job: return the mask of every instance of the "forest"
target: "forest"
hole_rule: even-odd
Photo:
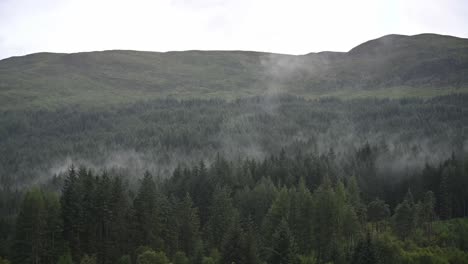
[[[462,94],[424,99],[365,99],[342,100],[334,98],[311,100],[290,96],[249,98],[232,101],[214,100],[157,100],[104,109],[71,107],[59,110],[28,111],[4,111],[0,133],[5,140],[0,143],[9,155],[2,155],[2,182],[0,190],[0,263],[100,263],[201,263],[468,263],[468,215],[467,96]],[[132,158],[116,158],[112,153],[119,148],[133,150],[119,153]],[[67,160],[53,171],[44,169],[52,166],[51,160]]]
[[[105,171],[98,172],[83,166],[71,166],[66,173],[54,176],[48,183],[25,190],[18,205],[17,217],[1,220],[0,254],[7,257],[1,263],[142,263],[413,263],[468,263],[468,224],[467,218],[468,159],[453,155],[435,166],[428,164],[397,182],[377,172],[375,161],[379,148],[365,144],[344,162],[339,160],[333,151],[321,155],[281,152],[262,160],[246,159],[230,161],[218,155],[209,167],[203,160],[191,166],[177,166],[170,177],[153,176],[147,171],[133,188],[128,178]]]
[[[346,53],[315,53],[299,56],[252,52],[196,51],[159,53],[128,51],[113,51],[67,54],[42,53],[2,60],[0,66],[0,264],[70,264],[147,264],[316,263],[434,263],[451,264],[468,263],[468,97],[466,86],[466,40],[431,34],[414,36],[388,36],[364,43]]]

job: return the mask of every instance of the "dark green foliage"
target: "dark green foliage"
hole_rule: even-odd
[[[131,261],[131,257],[129,255],[125,255],[121,257],[120,257],[117,262],[117,264],[129,264],[133,263]]]
[[[223,238],[221,249],[221,263],[246,263],[246,238],[244,233],[242,229],[238,223],[233,223],[225,233],[224,240]]]
[[[378,198],[371,202],[370,202],[367,208],[368,220],[372,222],[377,222],[382,221],[386,219],[390,216],[390,212],[389,205],[387,204],[382,200]]]
[[[74,167],[71,166],[63,187],[61,199],[62,213],[64,229],[63,230],[64,238],[68,243],[72,257],[76,262],[81,254],[80,241],[80,233],[82,229],[82,214],[81,193],[79,188],[78,177]],[[91,190],[87,190],[88,192]]]
[[[295,242],[293,237],[289,229],[288,224],[285,218],[283,218],[276,228],[275,232],[272,237],[272,245],[270,255],[268,263],[275,264],[281,264],[290,263],[292,264],[297,263],[297,257],[296,255],[297,251]]]
[[[37,189],[33,189],[26,194],[21,206],[16,223],[16,234],[14,239],[13,250],[14,254],[13,259],[13,263],[51,263],[56,262],[63,248],[62,231],[62,224],[58,199],[54,194],[45,193]]]
[[[338,157],[331,151],[326,155],[302,154],[292,157],[284,152],[260,161],[248,159],[229,162],[220,157],[210,167],[198,162],[194,167],[179,166],[170,178],[154,178],[147,172],[136,187],[129,184],[123,175],[105,171],[96,173],[81,166],[77,172],[72,165],[66,177],[60,198],[54,193],[42,189],[34,188],[25,193],[18,211],[12,244],[6,256],[14,263],[73,263],[95,263],[99,264],[124,263],[169,263],[169,258],[175,263],[306,263],[463,263],[468,253],[468,222],[464,219],[438,220],[438,212],[443,211],[436,199],[445,193],[437,187],[446,173],[454,183],[463,182],[467,176],[467,160],[451,157],[436,168],[427,165],[421,172],[416,172],[408,178],[383,188],[382,196],[402,201],[395,206],[382,199],[365,199],[372,195],[361,188],[360,176],[347,177],[340,174],[342,169],[335,161]],[[453,184],[448,184],[455,210],[461,212],[464,196]],[[320,171],[322,184],[308,186],[305,175]],[[200,187],[200,182],[213,187],[208,200]],[[206,222],[199,221],[200,208],[205,208]],[[302,165],[310,164],[311,172]],[[373,148],[363,146],[372,153]],[[389,211],[395,211],[391,219]],[[435,192],[425,189],[434,187]],[[303,171],[299,176],[295,170]],[[359,150],[356,155],[363,155]]]
[[[219,187],[214,190],[213,196],[211,200],[212,202],[209,208],[209,216],[204,233],[205,233],[207,241],[209,248],[219,248],[222,244],[224,238],[222,234],[226,234],[226,231],[231,229],[235,222],[237,218],[237,211],[233,206],[232,201],[229,189]]]
[[[185,254],[184,252],[179,251],[177,252],[176,252],[173,258],[172,264],[189,264],[189,260]]]
[[[146,172],[141,182],[140,188],[133,204],[135,231],[135,240],[137,245],[148,245],[157,248],[162,248],[162,243],[160,235],[162,224],[162,220],[160,216],[161,210],[158,205],[158,196],[156,186],[154,181],[149,173]]]
[[[179,205],[177,209],[177,213],[176,218],[178,225],[178,233],[179,249],[186,253],[189,256],[195,256],[198,245],[201,243],[201,239],[199,231],[200,225],[198,214],[198,209],[194,207],[192,200],[189,194],[187,192],[186,196]]]
[[[412,203],[406,199],[396,207],[394,216],[393,217],[396,232],[401,238],[405,238],[411,234],[415,225],[415,212],[414,205],[410,204]]]
[[[137,264],[169,264],[169,261],[164,252],[155,252],[151,250],[147,251],[146,251],[139,255],[137,259]]]
[[[359,242],[355,250],[354,251],[351,263],[354,264],[373,264],[377,263],[376,253],[369,234],[368,234],[365,240]]]

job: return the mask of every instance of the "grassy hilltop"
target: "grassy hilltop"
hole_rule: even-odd
[[[50,53],[40,53],[0,60],[0,109],[51,108],[72,104],[95,105],[100,106],[125,102],[129,103],[141,100],[170,97],[180,99],[205,98],[217,98],[228,99],[278,93],[286,93],[308,98],[335,96],[343,98],[370,97],[388,98],[415,97],[429,97],[454,93],[468,92],[468,39],[431,34],[423,34],[414,36],[390,35],[363,43],[347,52],[321,52],[297,56],[245,51],[188,51],[163,53],[120,50],[68,54]]]

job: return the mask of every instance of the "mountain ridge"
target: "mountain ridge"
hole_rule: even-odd
[[[93,105],[102,105],[129,102],[154,98],[217,98],[228,99],[284,93],[309,98],[336,96],[344,98],[359,96],[394,97],[440,95],[468,91],[468,39],[434,34],[425,33],[411,36],[394,34],[367,41],[346,52],[333,52],[327,51],[298,55],[236,50],[229,51],[217,50],[210,51],[198,50],[159,52],[126,50],[112,50],[72,53],[37,53],[0,60],[0,109],[32,107],[56,107],[64,104],[75,103]]]

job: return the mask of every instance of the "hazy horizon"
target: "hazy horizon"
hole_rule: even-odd
[[[68,53],[107,50],[136,50],[162,52],[188,50],[242,50],[268,52],[296,55],[325,51],[345,52],[366,41],[390,34],[414,35],[424,33],[431,33],[468,38],[468,17],[464,16],[468,11],[468,4],[460,0],[440,1],[373,1],[367,0],[355,2],[339,1],[293,1],[287,4],[275,1],[246,1],[216,0],[192,1],[188,0],[134,1],[103,1],[49,0],[38,2],[30,0],[2,0],[0,4],[0,59],[40,52]]]

